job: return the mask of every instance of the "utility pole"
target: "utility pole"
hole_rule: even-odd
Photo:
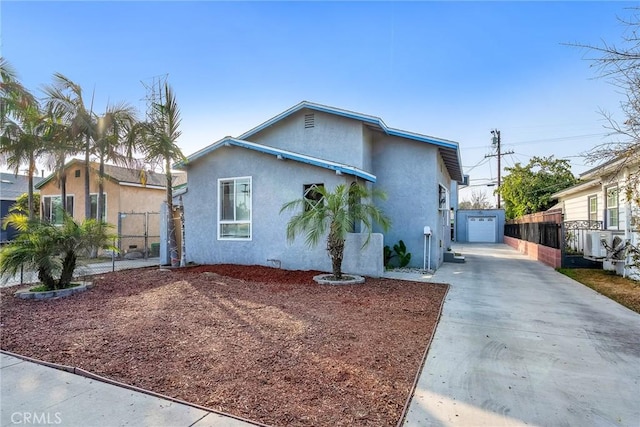
[[[496,154],[485,155],[485,158],[490,157],[497,157],[498,168],[497,193],[498,191],[497,204],[497,208],[500,209],[501,205],[500,193],[499,193],[501,182],[501,156],[509,154],[514,154],[514,152],[510,151],[503,153],[501,151],[501,134],[499,130],[495,129],[490,131],[493,136],[492,140],[492,144],[496,149]]]

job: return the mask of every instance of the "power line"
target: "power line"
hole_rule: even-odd
[[[498,167],[498,171],[497,190],[499,190],[501,182],[501,159],[503,155],[513,154],[513,151],[502,153],[501,150],[501,134],[499,130],[496,129],[491,131],[491,134],[494,135],[493,142],[496,147],[496,154],[486,155],[485,154],[485,158],[492,157],[497,157]],[[501,204],[500,196],[498,192],[497,204],[497,208],[500,210]]]
[[[555,142],[586,138],[597,137],[597,136],[602,137],[609,136],[611,133],[600,133],[596,134],[588,134],[551,138],[532,140],[523,141],[511,143],[507,145],[512,146],[531,144],[536,143]],[[460,147],[466,150],[471,149],[476,149],[485,148],[488,146],[484,145],[482,146]]]

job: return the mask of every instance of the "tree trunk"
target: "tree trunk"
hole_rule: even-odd
[[[186,249],[185,230],[185,226],[184,207],[182,199],[182,196],[180,196],[180,214],[181,236],[181,241],[180,262],[180,266],[185,268],[186,264]]]
[[[66,198],[67,198],[66,183],[66,171],[62,170],[62,174],[60,177],[61,199],[62,206],[64,211],[69,213],[69,215],[73,216],[73,211],[69,212],[68,210]]]
[[[91,218],[91,212],[90,189],[90,143],[90,139],[88,135],[87,137],[85,151],[85,175],[84,180],[85,186],[84,190],[85,200],[85,212],[84,219],[88,219]]]
[[[99,170],[98,190],[97,207],[96,212],[97,210],[97,215],[96,220],[101,222],[103,217],[104,211],[104,158],[101,157],[100,161]]]
[[[47,290],[55,290],[56,288],[56,284],[55,280],[49,271],[48,271],[43,268],[39,268],[38,271],[38,278],[40,282],[44,285]]]
[[[175,225],[173,217],[173,213],[172,176],[170,167],[171,167],[169,159],[165,159],[166,180],[167,180],[166,186],[168,218],[167,234],[169,247],[170,261],[172,267],[179,267],[179,261]]]
[[[339,238],[330,232],[327,243],[327,249],[329,253],[332,263],[332,270],[334,277],[338,280],[342,279],[342,274],[341,267],[343,259],[344,251],[344,247],[345,241]]]
[[[34,206],[33,178],[33,174],[35,170],[35,161],[33,157],[34,156],[30,156],[29,164],[28,181],[28,214],[29,220],[34,220]]]
[[[58,287],[59,289],[63,289],[69,286],[72,280],[74,271],[76,266],[77,258],[76,254],[72,251],[66,253],[63,259],[61,275],[59,280]]]

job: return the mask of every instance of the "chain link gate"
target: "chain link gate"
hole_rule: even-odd
[[[159,257],[160,245],[160,212],[141,212],[131,213],[119,212],[118,217],[118,237],[117,246],[119,250],[119,257],[122,259],[146,259]]]

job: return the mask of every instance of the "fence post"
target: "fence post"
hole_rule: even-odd
[[[148,259],[148,252],[149,248],[148,243],[148,212],[145,212],[144,221],[144,260]]]
[[[122,212],[118,212],[118,225],[117,223],[118,229],[118,245],[117,247],[119,251],[119,253],[122,257]],[[114,245],[115,247],[115,243],[114,241]]]

